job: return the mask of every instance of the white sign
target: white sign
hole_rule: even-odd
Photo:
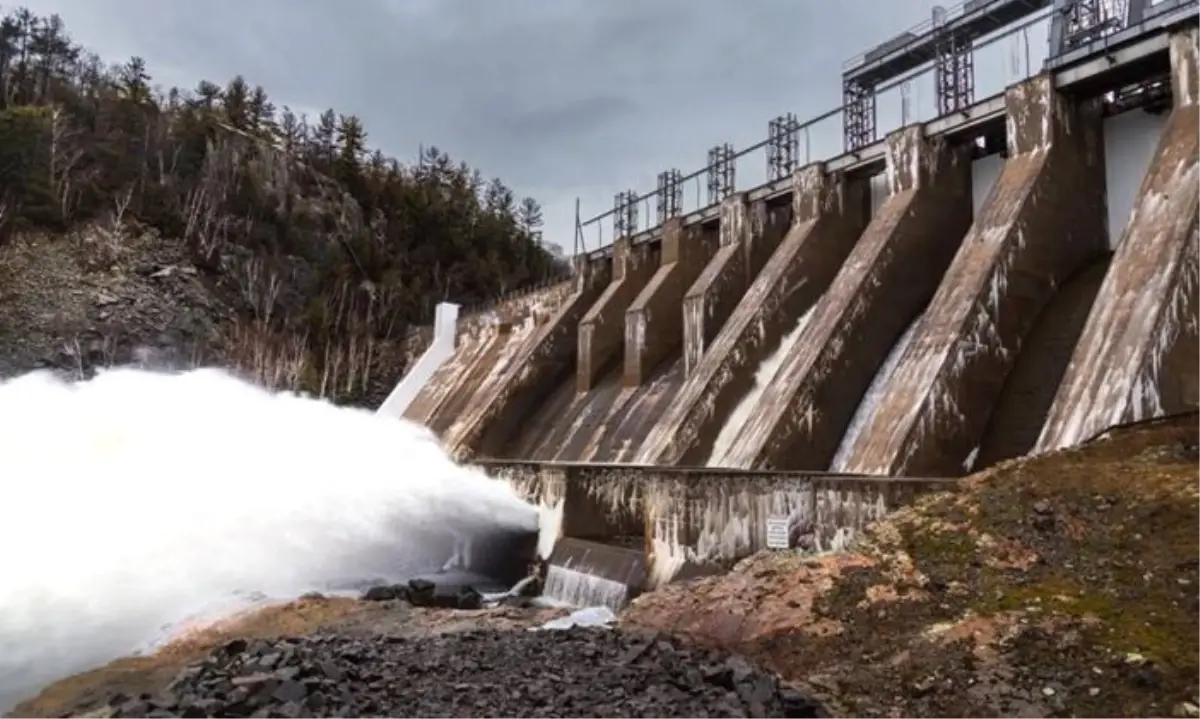
[[[790,545],[790,521],[788,517],[775,517],[767,519],[766,526],[766,546],[770,549],[788,549]]]

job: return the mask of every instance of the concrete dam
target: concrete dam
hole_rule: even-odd
[[[974,0],[868,52],[844,72],[843,154],[785,168],[761,186],[737,192],[729,182],[714,202],[687,214],[669,207],[658,226],[636,233],[619,195],[612,244],[575,256],[572,277],[475,312],[440,318],[438,327],[412,337],[410,353],[420,357],[389,410],[431,428],[454,455],[512,483],[546,510],[541,550],[565,588],[568,577],[588,577],[595,595],[614,606],[664,582],[724,567],[766,547],[836,548],[876,517],[930,490],[952,490],[955,478],[1007,459],[1071,446],[1118,424],[1197,408],[1200,179],[1198,164],[1197,7],[1195,0],[1130,0],[1119,13],[1102,0]],[[983,101],[973,98],[971,53],[1004,28],[1041,19],[1050,27],[1047,61]],[[876,137],[874,91],[890,79],[931,65],[937,80],[939,114]]]

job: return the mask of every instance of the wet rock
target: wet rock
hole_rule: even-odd
[[[436,589],[436,583],[425,579],[411,579],[408,584],[408,599],[415,606],[433,606]]]
[[[483,595],[471,587],[464,587],[457,593],[456,600],[456,605],[458,609],[476,610],[481,609],[483,605]]]
[[[743,658],[690,648],[665,638],[628,635],[614,630],[577,628],[565,631],[455,633],[410,640],[383,636],[370,639],[342,636],[322,636],[234,646],[215,649],[210,656],[179,674],[168,697],[113,697],[112,716],[167,716],[523,716],[734,716],[807,717],[828,716],[822,705],[804,693],[782,686],[776,677]],[[452,596],[458,601],[474,602],[460,591]],[[421,585],[416,588],[428,596],[432,588]],[[266,663],[277,667],[265,672]]]
[[[412,579],[407,588],[407,600],[414,606],[423,607],[477,610],[483,608],[483,595],[471,586],[467,585],[459,585],[452,582],[440,584],[424,579]]]
[[[399,599],[406,599],[408,594],[407,588],[400,585],[380,585],[370,587],[362,594],[361,599],[365,601],[387,601]]]

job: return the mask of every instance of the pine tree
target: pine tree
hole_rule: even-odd
[[[41,18],[22,8],[0,18],[0,243],[20,230],[65,230],[72,224],[104,220],[119,202],[128,222],[152,228],[166,241],[177,241],[193,251],[199,268],[220,273],[223,244],[236,244],[263,264],[300,262],[309,281],[288,291],[298,295],[296,314],[278,318],[312,340],[339,341],[340,333],[366,333],[373,338],[394,338],[412,323],[428,322],[438,301],[448,297],[469,305],[556,275],[564,266],[540,246],[542,210],[533,199],[520,200],[499,178],[484,182],[479,172],[434,146],[423,149],[417,165],[409,168],[368,144],[369,134],[360,117],[327,109],[312,124],[286,107],[277,110],[265,89],[237,75],[223,85],[202,79],[190,90],[154,91],[151,69],[138,56],[114,67],[72,42],[60,17]]]

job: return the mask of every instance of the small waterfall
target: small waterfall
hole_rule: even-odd
[[[801,337],[819,300],[817,300],[801,316],[790,332],[782,338],[780,345],[772,354],[761,362],[755,373],[755,383],[730,414],[714,442],[713,449],[705,465],[709,467],[724,466],[742,428],[749,420],[767,389],[775,379],[781,367]]]
[[[575,607],[605,606],[617,612],[631,600],[630,587],[622,583],[560,565],[552,565],[548,566],[543,595],[551,599]]]

